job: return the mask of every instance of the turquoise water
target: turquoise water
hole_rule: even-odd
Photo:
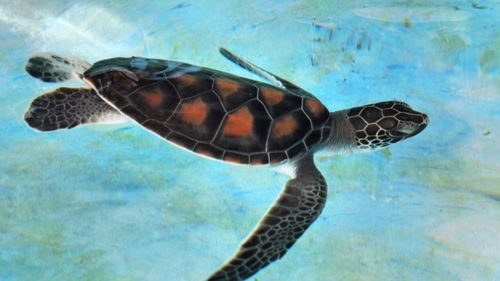
[[[261,271],[250,280],[500,280],[500,171],[498,142],[500,117],[500,6],[497,1],[186,1],[44,1],[4,1],[0,1],[0,121],[0,280],[203,280],[230,256],[263,215],[283,187],[288,177],[272,170],[238,167],[203,159],[168,144],[135,125],[92,126],[45,134],[32,131],[23,122],[23,114],[34,97],[58,85],[43,83],[26,75],[23,65],[32,54],[48,51],[92,61],[118,56],[145,56],[184,61],[255,78],[217,54],[221,45],[316,94],[332,111],[390,99],[404,100],[430,117],[430,126],[418,136],[378,152],[340,157],[316,156],[316,162],[329,184],[329,198],[321,216],[284,258]]]

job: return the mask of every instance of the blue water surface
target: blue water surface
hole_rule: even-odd
[[[250,280],[500,280],[500,150],[498,141],[500,118],[500,9],[498,1],[322,1],[316,0],[266,1],[31,1],[1,0],[0,5],[0,221],[0,280],[152,280],[202,280],[229,258],[279,194],[288,176],[266,168],[255,169],[210,161],[174,147],[136,125],[90,126],[52,133],[36,133],[23,122],[23,114],[34,97],[59,85],[43,83],[28,76],[23,67],[29,57],[39,52],[52,52],[93,62],[115,56],[141,56],[177,60],[256,78],[226,60],[217,52],[220,45],[312,92],[332,111],[385,100],[402,100],[430,116],[430,126],[416,137],[375,153],[344,156],[316,156],[316,162],[329,184],[328,203],[320,217],[283,259],[262,270]]]

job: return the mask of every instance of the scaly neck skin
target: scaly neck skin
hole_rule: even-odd
[[[354,133],[354,129],[347,119],[347,112],[350,110],[343,110],[330,113],[331,127],[330,134],[328,138],[323,142],[323,149],[334,154],[349,154],[355,152],[357,149]]]

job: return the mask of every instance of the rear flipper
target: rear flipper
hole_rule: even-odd
[[[61,129],[69,129],[80,125],[94,123],[105,123],[110,124],[127,122],[127,118],[98,97],[94,90],[85,88],[72,88],[62,87],[46,93],[34,99],[24,116],[25,120],[29,126],[37,130],[44,131],[49,131]]]
[[[77,78],[86,70],[91,67],[89,63],[74,58],[62,57],[54,54],[44,53],[30,58],[25,68],[30,75],[45,82],[60,82],[72,79]]]

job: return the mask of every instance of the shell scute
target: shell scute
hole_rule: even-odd
[[[291,147],[291,148],[287,150],[287,154],[289,158],[292,158],[304,152],[305,151],[307,151],[306,147],[304,146],[304,142],[300,141],[295,145]]]
[[[215,147],[212,145],[205,143],[199,143],[195,148],[193,151],[196,153],[198,153],[210,158],[221,159],[223,154],[224,154],[224,151]]]
[[[250,111],[248,106],[245,106],[234,112],[229,114],[226,119],[222,128],[222,136],[238,138],[242,138],[250,136],[253,132],[253,127],[254,117]]]
[[[129,105],[135,107],[145,116],[149,118],[154,118],[159,120],[163,120],[169,117],[173,111],[177,106],[179,99],[175,93],[175,89],[166,81],[162,81],[143,87],[123,99],[129,99]]]
[[[212,88],[213,80],[203,75],[198,75],[194,74],[186,74],[173,78],[169,78],[169,80],[176,89],[178,94],[181,99],[188,98],[199,94]]]
[[[305,138],[305,143],[309,149],[311,147],[315,144],[318,143],[321,139],[321,130],[316,130],[312,132]]]
[[[318,128],[322,126],[327,119],[329,118],[330,114],[328,110],[321,102],[316,99],[306,98],[304,102],[303,108],[305,112],[311,120],[314,128]]]
[[[250,164],[253,165],[264,165],[269,163],[269,157],[268,153],[260,153],[258,154],[254,154],[250,155]]]
[[[284,115],[274,121],[272,126],[271,133],[268,146],[270,151],[279,150],[285,151],[285,150],[290,148],[294,144],[302,139],[311,129],[310,122],[302,111],[298,110],[290,114]]]
[[[213,138],[224,116],[224,112],[219,101],[213,92],[208,91],[189,99],[182,100],[177,109],[170,119],[168,121],[168,126],[173,130],[188,136],[198,141],[208,142]]]
[[[179,112],[180,119],[185,123],[192,125],[199,126],[205,121],[207,113],[207,104],[203,101],[202,97],[198,97],[192,100],[184,102],[180,105]]]
[[[193,150],[197,142],[192,139],[177,132],[174,131],[168,135],[168,140],[173,142],[189,150]]]
[[[284,92],[264,86],[260,88],[260,93],[263,98],[264,103],[268,106],[272,107],[282,102],[285,96]]]
[[[224,106],[227,111],[231,111],[245,103],[257,97],[257,88],[249,83],[245,83],[240,81],[236,81],[233,79],[215,77],[214,80],[214,90],[219,96]]]
[[[243,106],[234,111],[227,114],[225,119],[222,124],[219,134],[214,140],[214,144],[215,144],[225,149],[247,153],[257,152],[261,152],[265,151],[265,146],[268,128],[271,122],[270,118],[268,117],[262,104],[255,100],[254,100],[247,103]]]
[[[148,119],[142,123],[143,126],[159,135],[160,136],[165,138],[173,131],[167,127],[164,123],[160,122],[157,120],[152,119]]]
[[[226,152],[223,157],[222,160],[234,163],[241,164],[248,164],[249,162],[249,155],[245,154],[236,153],[232,152]]]
[[[270,154],[269,152],[270,163],[273,164],[279,163],[288,159],[288,158],[285,152],[271,152]]]
[[[270,87],[266,86],[260,89],[260,95],[259,99],[265,104],[272,118],[277,118],[282,115],[287,114],[293,111],[301,108],[302,98],[298,96],[283,91],[279,89],[274,89],[270,90]],[[283,98],[280,98],[279,94],[283,94]]]

